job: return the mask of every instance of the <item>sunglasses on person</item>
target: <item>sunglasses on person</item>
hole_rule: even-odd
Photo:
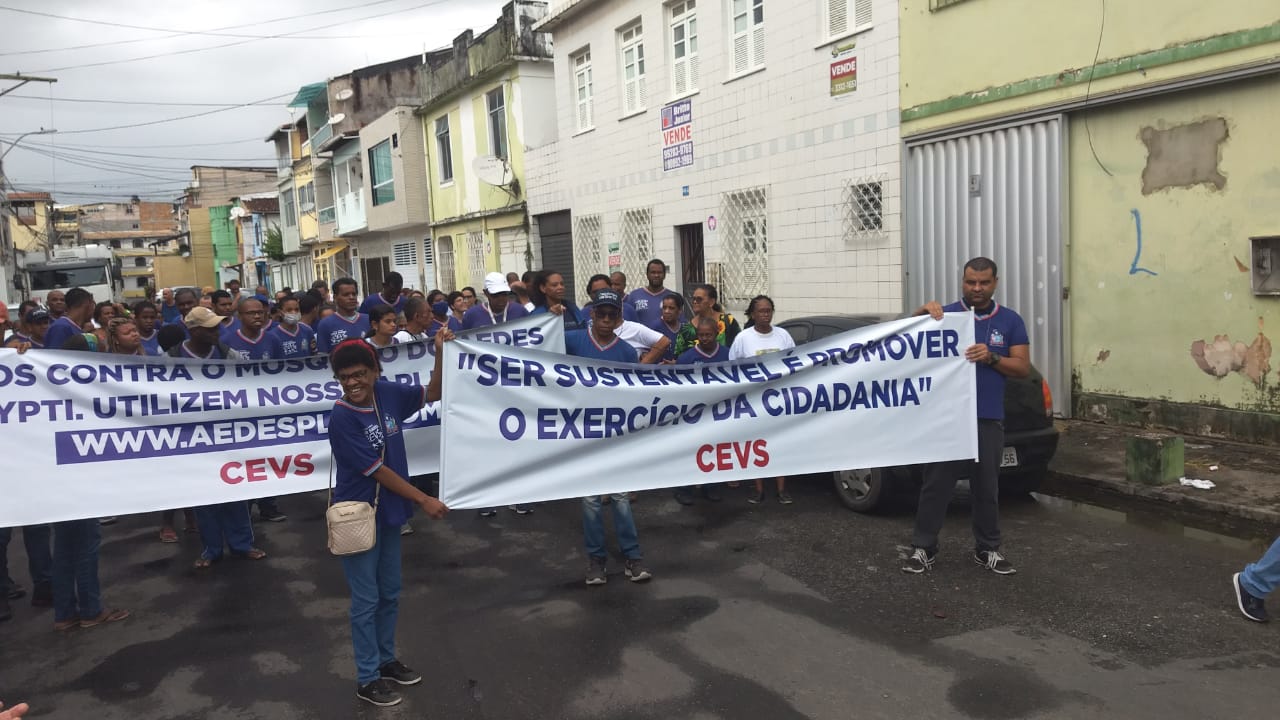
[[[593,308],[593,315],[597,318],[603,320],[617,320],[621,315],[620,311],[615,308],[602,308]]]

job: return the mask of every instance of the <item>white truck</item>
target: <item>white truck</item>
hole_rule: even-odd
[[[78,286],[92,293],[96,302],[109,301],[118,302],[122,300],[123,282],[111,248],[103,245],[90,244],[80,247],[50,249],[48,256],[28,252],[23,274],[27,280],[25,289],[27,296],[43,304],[47,304],[47,294],[53,290],[67,291]]]

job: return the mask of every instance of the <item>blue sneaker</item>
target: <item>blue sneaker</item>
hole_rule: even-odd
[[[1250,594],[1241,583],[1241,573],[1236,573],[1233,577],[1233,585],[1239,609],[1246,618],[1254,622],[1265,623],[1269,621],[1269,617],[1265,607],[1265,601]]]

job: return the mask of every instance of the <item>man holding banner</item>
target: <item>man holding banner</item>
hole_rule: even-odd
[[[986,257],[977,257],[965,263],[962,280],[963,300],[943,307],[935,301],[920,307],[914,315],[927,315],[942,321],[945,312],[973,312],[975,344],[965,349],[964,357],[975,366],[977,384],[978,462],[957,461],[933,463],[925,467],[912,544],[913,551],[902,567],[905,573],[920,574],[932,569],[938,550],[938,538],[956,483],[961,476],[969,476],[972,501],[972,524],[975,541],[974,562],[1000,575],[1012,575],[1017,571],[999,551],[1001,538],[998,513],[998,479],[1004,441],[1003,423],[1005,377],[1024,378],[1030,373],[1029,341],[1024,322],[1016,312],[995,302],[993,296],[998,284],[996,263]]]

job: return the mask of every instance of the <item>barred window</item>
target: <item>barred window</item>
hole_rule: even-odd
[[[844,239],[848,241],[882,236],[884,230],[883,215],[883,179],[877,178],[851,181],[846,184],[843,194],[843,223]]]
[[[574,257],[574,276],[580,286],[572,290],[580,305],[586,303],[585,281],[592,275],[604,272],[608,267],[602,253],[602,222],[599,214],[580,216],[574,219],[574,227],[572,237]]]
[[[723,195],[721,203],[721,281],[723,286],[718,289],[723,305],[734,312],[741,312],[751,297],[768,293],[769,285],[767,189],[762,186]]]

